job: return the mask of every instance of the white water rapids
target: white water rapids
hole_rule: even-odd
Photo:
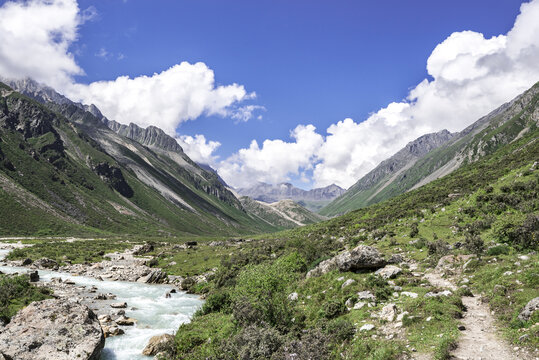
[[[142,351],[152,336],[167,333],[171,334],[175,333],[181,324],[189,321],[194,313],[204,302],[197,296],[179,292],[172,294],[168,299],[164,295],[174,287],[164,285],[153,285],[129,282],[111,281],[100,281],[93,278],[82,276],[73,276],[67,273],[43,270],[39,270],[40,281],[49,282],[53,277],[72,280],[76,285],[89,287],[93,286],[97,287],[99,293],[111,293],[117,296],[115,302],[127,302],[126,316],[138,320],[135,326],[121,326],[126,334],[120,336],[110,337],[106,339],[105,347],[102,353],[101,360],[146,360],[152,357],[142,356]],[[0,271],[7,273],[25,273],[29,269],[21,267],[0,266]],[[8,254],[9,250],[0,249],[0,260]]]

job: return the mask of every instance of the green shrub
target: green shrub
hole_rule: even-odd
[[[323,316],[328,319],[332,319],[346,312],[346,307],[342,301],[334,300],[335,299],[330,299],[323,303],[323,307],[322,312]]]
[[[226,291],[218,291],[220,292],[213,293],[208,296],[201,310],[202,315],[214,312],[222,312],[229,313],[231,310],[231,299],[230,294]]]
[[[498,245],[488,248],[487,253],[487,255],[492,256],[507,255],[510,253],[510,249],[511,249],[508,245],[502,244],[500,245]]]
[[[22,308],[34,301],[39,301],[49,298],[50,291],[45,288],[37,288],[30,283],[27,275],[24,275],[12,277],[0,274],[0,319],[1,319],[7,322]]]
[[[380,301],[387,300],[391,296],[392,292],[388,282],[380,276],[376,276],[371,273],[366,279],[366,285],[369,290],[373,291],[375,295],[377,300]]]
[[[248,265],[239,275],[233,294],[233,300],[234,316],[237,321],[246,324],[265,322],[280,329],[287,329],[291,327],[294,310],[294,304],[288,300],[288,286],[291,282],[299,277],[299,271],[303,271],[306,267],[305,261],[295,252],[278,259],[271,264]]]

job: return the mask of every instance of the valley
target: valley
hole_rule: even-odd
[[[538,358],[539,202],[539,84],[456,135],[445,131],[421,137],[381,164],[347,191],[334,186],[307,195],[289,185],[261,186],[268,197],[261,200],[237,195],[213,173],[190,159],[176,141],[158,128],[121,125],[105,118],[96,107],[84,107],[30,81],[16,84],[20,93],[4,84],[0,90],[0,232],[5,256],[0,271],[0,354],[6,358],[41,358],[52,352],[60,359],[75,356],[90,359],[216,359],[440,359],[495,358],[532,360]],[[311,211],[295,201],[333,201],[319,212],[338,216],[329,218]],[[77,317],[92,336],[81,342],[66,318]],[[37,314],[42,317],[34,325],[27,319]]]

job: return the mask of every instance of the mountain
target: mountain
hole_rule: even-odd
[[[380,202],[413,189],[417,188],[452,172],[462,166],[476,161],[487,155],[491,154],[499,148],[520,138],[527,133],[537,128],[539,116],[536,106],[539,90],[539,82],[530,89],[514,99],[491,112],[460,132],[455,134],[444,132],[426,135],[414,141],[389,159],[381,163],[378,167],[362,178],[343,195],[322,209],[320,213],[327,216],[333,216]],[[414,159],[413,151],[409,147],[420,140],[424,143],[425,136],[437,139],[433,144],[422,149],[427,152],[422,156]]]
[[[275,227],[246,212],[239,201],[218,179],[216,175],[201,168],[188,157],[174,140],[156,127],[144,129],[131,125],[125,126],[106,120],[95,107],[73,103],[49,88],[36,86],[34,81],[20,81],[16,86],[30,98],[4,84],[0,85],[0,200],[0,233],[9,235],[90,234],[231,234],[273,231]]]
[[[248,213],[253,214],[269,224],[275,226],[285,229],[293,228],[326,220],[326,218],[311,211],[289,199],[283,200],[269,204],[261,201],[254,200],[246,196],[240,197],[241,203]]]
[[[238,194],[251,197],[252,199],[268,203],[272,203],[286,199],[290,199],[296,202],[310,210],[316,212],[335,198],[345,192],[345,190],[333,184],[323,188],[318,188],[307,191],[296,187],[289,183],[281,183],[276,185],[260,182],[249,188],[241,188],[237,190]]]
[[[415,140],[410,142],[393,156],[383,161],[374,169],[358,181],[344,193],[321,210],[320,213],[327,215],[333,216],[344,210],[351,210],[363,207],[369,204],[371,199],[373,198],[386,187],[398,179],[399,175],[412,167],[416,161],[431,151],[441,146],[451,139],[455,135],[446,130],[421,136]]]

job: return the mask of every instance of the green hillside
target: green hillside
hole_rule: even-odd
[[[449,173],[459,167],[492,153],[501,147],[513,141],[528,132],[533,131],[537,128],[537,116],[535,112],[539,98],[539,82],[519,97],[482,118],[455,136],[444,145],[428,153],[417,161],[409,168],[401,172],[388,174],[375,183],[365,187],[359,187],[355,185],[346,192],[320,211],[321,215],[333,216],[383,201],[425,184]]]
[[[533,350],[538,345],[536,331],[537,313],[526,323],[516,318],[526,303],[538,295],[539,251],[539,164],[539,130],[534,126],[511,144],[498,146],[491,154],[466,163],[452,173],[418,188],[385,201],[324,222],[257,238],[248,248],[223,262],[214,278],[196,291],[206,292],[207,303],[190,324],[182,325],[176,335],[175,359],[233,359],[243,357],[277,359],[296,354],[302,358],[331,359],[404,359],[417,352],[434,359],[448,359],[450,351],[459,338],[459,319],[465,310],[460,297],[481,292],[504,329],[504,336],[517,346]],[[306,277],[320,262],[358,245],[374,246],[387,260],[397,255],[403,260],[395,260],[403,273],[388,282],[367,270],[355,272],[334,270],[317,277]],[[478,254],[463,268],[463,262],[455,264],[446,275],[458,284],[463,284],[458,291],[450,291],[448,296],[428,297],[427,293],[445,290],[425,280],[442,256],[451,255],[460,256]],[[391,302],[403,316],[400,327],[393,330],[378,314]],[[368,306],[346,309],[357,302],[360,291],[369,291],[377,298]],[[394,296],[395,292],[412,293],[416,296]],[[362,327],[366,324],[374,325],[368,331]],[[537,112],[535,105],[526,110]]]
[[[246,214],[237,199],[220,184],[216,177],[189,163],[198,173],[181,166],[167,153],[160,153],[129,139],[116,134],[91,114],[71,105],[49,105],[53,110],[14,91],[2,84],[0,102],[0,214],[0,235],[58,235],[133,234],[176,235],[186,234],[219,235],[274,231],[275,227]]]

